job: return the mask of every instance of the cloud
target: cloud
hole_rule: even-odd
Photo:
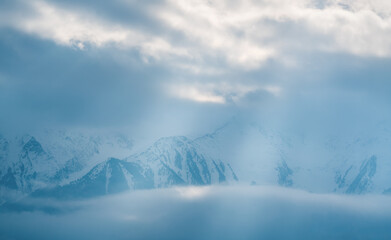
[[[27,14],[20,14],[17,10],[7,12],[6,16],[11,20],[1,20],[1,25],[11,26],[21,31],[54,41],[59,44],[84,49],[89,45],[100,48],[109,46],[121,49],[135,49],[143,55],[146,62],[152,60],[175,67],[192,71],[217,72],[210,69],[219,69],[218,72],[230,67],[248,70],[260,68],[268,61],[273,59],[291,65],[295,60],[288,54],[293,51],[312,51],[343,52],[359,56],[391,57],[391,6],[378,0],[369,5],[366,1],[328,1],[322,2],[310,0],[290,1],[283,0],[271,1],[215,1],[197,0],[185,1],[168,0],[162,3],[147,4],[139,6],[144,17],[160,26],[160,30],[153,29],[149,24],[136,24],[131,21],[120,21],[97,15],[80,8],[40,1],[32,1]]]
[[[174,96],[184,99],[193,100],[191,101],[201,102],[220,103],[225,103],[225,98],[216,94],[211,91],[203,91],[192,86],[176,86],[178,85],[171,87],[171,91]]]
[[[13,129],[33,125],[46,126],[50,123],[57,124],[91,126],[131,126],[141,132],[158,132],[159,126],[166,135],[184,134],[190,129],[196,129],[200,122],[210,130],[235,114],[259,114],[273,122],[284,124],[296,121],[305,127],[310,123],[324,125],[324,119],[331,118],[330,128],[346,126],[350,122],[371,118],[375,121],[389,115],[390,92],[391,86],[388,80],[390,59],[390,5],[382,1],[311,1],[203,1],[125,1],[119,0],[97,4],[91,0],[77,1],[6,1],[0,3],[0,87],[0,127]],[[211,115],[216,121],[212,124]]]
[[[9,25],[23,32],[41,37],[40,38],[52,40],[58,44],[66,46],[73,47],[83,50],[88,46],[99,48],[108,47],[115,47],[121,49],[138,49],[145,57],[145,61],[149,57],[159,60],[163,54],[167,59],[170,55],[181,56],[187,56],[186,49],[172,47],[168,42],[158,36],[154,36],[131,27],[100,18],[89,12],[64,8],[42,1],[33,1],[26,4],[30,6],[30,13],[23,17],[18,14],[6,13],[9,18],[3,25]]]
[[[25,207],[12,211],[4,211],[0,213],[0,236],[4,239],[104,239],[112,238],[119,239],[263,239],[295,239],[299,236],[304,239],[350,239],[359,237],[365,239],[388,239],[391,235],[390,229],[391,211],[390,199],[386,196],[345,196],[329,194],[314,194],[290,189],[255,186],[210,186],[208,187],[192,187],[139,191],[78,202],[53,202],[45,200],[28,202],[24,201]]]
[[[222,2],[212,3],[205,1],[192,1],[188,2],[176,1],[169,1],[167,6],[161,9],[155,9],[155,15],[171,28],[184,34],[195,47],[193,51],[197,49],[201,51],[203,55],[212,55],[222,56],[224,60],[234,65],[238,65],[245,68],[257,68],[261,63],[275,55],[275,48],[253,41],[250,36],[234,34],[237,31],[247,31],[240,18],[237,23],[231,20],[236,18],[232,9],[226,9]],[[263,33],[258,35],[268,35],[267,29],[263,29]]]
[[[84,15],[64,9],[59,8],[42,1],[34,1],[30,3],[33,14],[21,18],[11,19],[9,24],[13,25],[18,29],[24,32],[36,35],[43,38],[52,40],[61,45],[72,46],[76,47],[82,50],[86,44],[91,44],[99,47],[109,43],[120,43],[130,39],[134,39],[134,42],[140,41],[142,36],[135,32],[128,29],[124,29],[120,26],[110,25],[99,19],[87,15],[89,14]],[[127,43],[131,45],[132,41]]]
[[[274,96],[275,97],[280,97],[282,90],[280,86],[274,85],[252,85],[249,83],[237,81],[237,82],[216,81],[207,83],[198,81],[193,81],[190,83],[187,81],[181,81],[177,80],[168,84],[168,91],[173,97],[190,100],[197,102],[205,102],[222,104],[230,102],[240,104],[243,98],[252,93],[261,92],[265,92]]]

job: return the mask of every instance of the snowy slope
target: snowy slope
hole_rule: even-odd
[[[117,193],[128,190],[145,189],[153,188],[153,172],[148,168],[143,167],[136,163],[125,162],[115,158],[111,158],[106,161],[99,164],[89,171],[85,176],[66,185],[53,188],[46,188],[35,191],[32,195],[36,197],[52,197],[64,199],[73,198],[78,198],[93,197]]]
[[[0,181],[1,185],[14,190],[20,190],[24,192],[27,192],[43,186],[45,182],[48,182],[52,175],[58,168],[58,163],[54,158],[54,157],[44,150],[39,142],[33,136],[25,136],[13,142],[4,139],[2,148],[3,148],[2,158],[3,158]]]
[[[205,185],[237,181],[236,176],[231,167],[220,160],[214,159],[204,155],[195,148],[192,141],[184,137],[170,137],[168,138],[162,138],[142,153],[133,155],[123,160],[112,158],[95,166],[84,176],[68,184],[51,188],[40,189],[34,192],[31,196],[40,197],[73,198],[94,197],[131,190],[168,187],[179,185]]]
[[[110,157],[122,158],[128,156],[132,153],[132,143],[130,139],[118,134],[99,134],[91,132],[81,131],[49,130],[32,134],[27,134],[20,136],[8,136],[0,135],[0,187],[3,194],[0,198],[6,198],[9,192],[13,191],[23,195],[41,188],[61,184],[66,184],[84,175],[94,166],[106,160]]]
[[[125,160],[147,164],[153,169],[155,178],[155,187],[163,187],[182,183],[194,185],[202,185],[226,182],[237,181],[237,178],[231,166],[220,159],[209,155],[201,150],[195,142],[185,137],[167,137],[159,140],[144,152],[131,156]]]

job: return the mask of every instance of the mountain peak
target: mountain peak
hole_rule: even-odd
[[[34,137],[30,137],[30,138],[23,146],[23,150],[27,152],[34,152],[36,154],[41,154],[45,153],[45,152],[42,146]]]
[[[116,158],[108,158],[108,160],[104,163],[112,165],[113,164],[119,164],[121,160]]]
[[[173,136],[169,137],[165,137],[161,138],[160,139],[156,141],[154,145],[157,145],[165,143],[187,143],[191,141],[190,139],[184,136]]]

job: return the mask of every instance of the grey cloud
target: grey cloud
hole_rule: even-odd
[[[2,51],[7,57],[2,58],[2,65],[1,70],[5,80],[1,87],[3,101],[1,103],[4,115],[1,121],[20,119],[27,122],[27,118],[32,121],[66,121],[80,120],[90,122],[110,121],[117,122],[125,121],[126,116],[139,115],[159,98],[159,85],[156,81],[156,75],[164,76],[164,70],[152,67],[140,70],[137,61],[129,62],[127,66],[122,66],[104,52],[82,52],[64,48],[58,48],[51,43],[43,42],[28,38],[11,31],[3,31],[1,45]]]
[[[368,121],[375,122],[390,118],[389,106],[391,85],[388,80],[390,59],[386,58],[370,57],[332,51],[313,50],[316,44],[328,44],[329,39],[318,33],[309,32],[298,23],[290,21],[262,20],[264,25],[275,29],[276,36],[272,35],[255,44],[261,46],[266,41],[267,45],[281,47],[283,53],[262,63],[260,68],[242,68],[235,65],[228,65],[223,51],[218,53],[198,51],[201,43],[186,32],[168,25],[154,16],[153,7],[169,10],[178,7],[172,2],[169,9],[166,2],[142,3],[138,1],[116,1],[112,3],[83,1],[65,2],[50,2],[57,10],[79,14],[88,13],[86,19],[99,20],[103,25],[118,24],[124,28],[138,31],[149,36],[159,36],[168,42],[168,51],[187,48],[196,49],[196,54],[190,53],[190,58],[174,55],[178,52],[147,55],[139,47],[131,48],[110,44],[99,47],[87,42],[83,51],[76,46],[58,45],[49,38],[42,38],[37,34],[22,33],[11,26],[3,27],[0,33],[0,92],[1,106],[0,121],[2,128],[14,128],[53,125],[74,125],[107,127],[131,126],[141,132],[159,132],[170,135],[210,130],[232,115],[259,116],[263,121],[278,122],[282,125],[298,125],[302,127],[325,125],[337,129],[351,126],[353,121],[357,126],[364,126]],[[10,13],[29,14],[30,8],[22,2],[4,1],[5,9],[11,9]],[[245,29],[231,33],[238,41],[245,42],[246,38]],[[280,89],[279,94],[275,95],[274,89]],[[149,53],[155,53],[150,44]]]

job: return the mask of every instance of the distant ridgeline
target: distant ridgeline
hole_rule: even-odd
[[[298,188],[316,192],[330,192],[354,194],[375,193],[391,194],[391,153],[386,146],[390,146],[389,137],[378,138],[374,142],[369,138],[364,141],[355,139],[343,141],[332,139],[317,142],[293,136],[286,136],[276,131],[266,130],[253,124],[241,125],[231,122],[211,133],[193,140],[183,137],[169,137],[160,139],[142,153],[132,154],[133,142],[127,138],[119,135],[102,136],[60,131],[49,131],[44,134],[10,137],[0,136],[0,203],[26,196],[68,199],[96,197],[130,190],[160,188],[181,185],[195,185],[226,184],[237,182],[244,184],[264,184]]]
[[[178,137],[162,138],[144,152],[121,159],[110,158],[88,168],[88,164],[94,158],[99,158],[103,151],[107,150],[107,143],[101,142],[88,143],[76,140],[85,144],[80,152],[72,149],[63,149],[59,152],[75,153],[69,160],[61,162],[57,161],[53,151],[46,150],[36,138],[31,136],[26,136],[13,142],[1,137],[1,159],[2,163],[0,183],[5,202],[10,195],[29,194],[34,197],[50,197],[64,199],[93,197],[122,192],[129,190],[160,188],[178,185],[206,185],[229,182],[238,180],[231,166],[218,159],[213,159],[199,152],[192,141],[184,137]],[[16,150],[13,154],[12,150]]]

